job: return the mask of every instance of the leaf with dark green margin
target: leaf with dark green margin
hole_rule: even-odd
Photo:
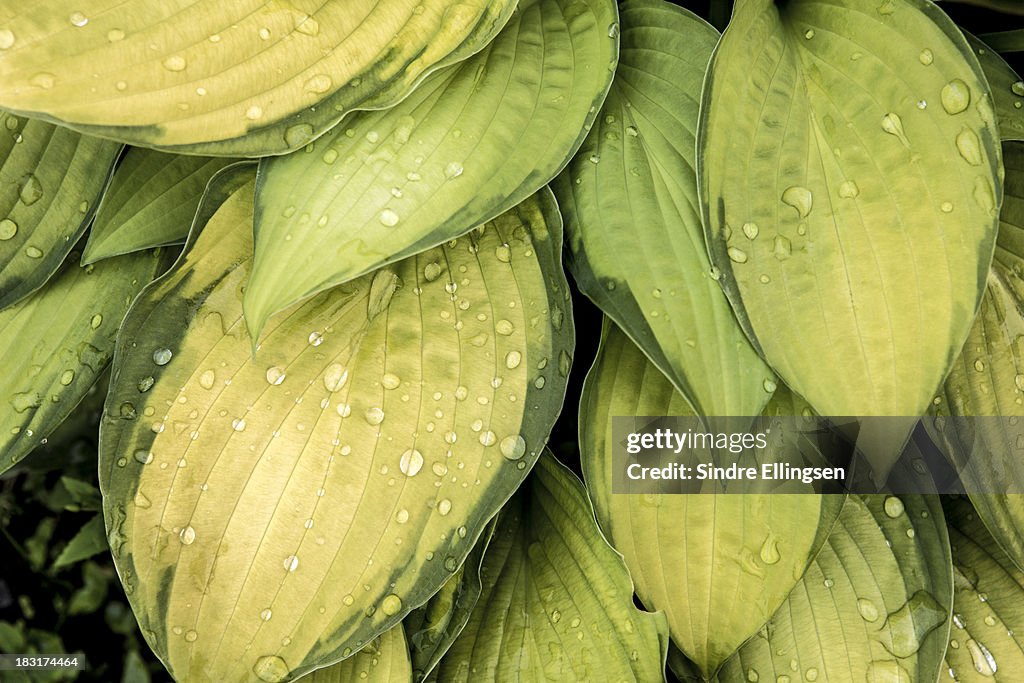
[[[87,5],[69,0],[48,0],[30,4],[6,3],[0,10],[0,107],[61,122],[85,132],[138,145],[197,154],[251,157],[284,153],[302,147],[355,109],[378,109],[396,104],[429,72],[467,57],[486,45],[515,10],[516,0],[313,0],[219,2],[215,0],[94,0]]]
[[[1000,549],[965,498],[957,497],[943,500],[952,548],[954,588],[953,621],[946,657],[949,679],[965,683],[982,683],[988,681],[1007,683],[1019,681],[1024,662],[1024,574]]]
[[[983,42],[967,32],[962,32],[976,55],[991,88],[1001,140],[1005,142],[1011,140],[1024,140],[1024,83],[1010,65],[996,52]]]
[[[246,323],[254,339],[272,314],[321,291],[458,236],[515,205],[543,186],[564,166],[583,139],[606,94],[617,59],[617,11],[613,0],[527,0],[491,45],[467,61],[429,78],[399,105],[386,111],[356,114],[312,145],[305,153],[263,162],[257,189],[256,253],[245,299]]]
[[[129,148],[121,160],[97,211],[82,258],[84,264],[94,263],[102,259],[143,249],[183,243],[208,182],[217,171],[238,160],[227,158],[214,158],[166,154],[142,148]]]
[[[601,524],[615,547],[623,554],[635,582],[638,595],[647,607],[667,613],[674,643],[709,677],[742,643],[759,630],[784,601],[832,527],[841,509],[843,496],[806,493],[722,494],[612,494],[612,416],[694,415],[684,397],[674,389],[668,380],[618,328],[606,322],[598,357],[585,382],[580,411],[580,443],[584,476]],[[792,406],[796,400],[781,386],[765,410],[771,415],[776,403]]]
[[[160,249],[116,258],[94,266],[81,267],[71,258],[45,287],[0,312],[0,366],[5,369],[0,378],[0,395],[3,407],[0,411],[0,473],[11,468],[47,438],[73,411],[107,366],[112,355],[119,326],[136,294],[169,265],[170,254]]]
[[[107,550],[108,548],[102,514],[97,514],[82,526],[63,549],[54,562],[53,569],[59,569],[76,563]]]
[[[738,683],[754,680],[775,681],[787,676],[799,680],[839,683],[936,681],[943,668],[943,654],[949,630],[953,593],[948,536],[938,496],[907,495],[901,496],[850,496],[828,540],[793,591],[765,627],[723,666],[717,680],[723,683]]]
[[[403,623],[409,643],[414,681],[422,681],[436,670],[437,665],[467,624],[482,592],[480,569],[487,547],[493,535],[496,519],[491,522],[462,566],[427,603],[411,611]]]
[[[252,182],[221,203],[201,204],[187,251],[172,271],[142,293],[122,327],[100,439],[100,483],[114,560],[148,642],[175,677],[238,680],[256,674],[266,681],[288,681],[349,656],[431,597],[461,564],[502,503],[514,492],[536,460],[563,402],[574,332],[560,260],[561,226],[552,195],[547,189],[470,234],[324,293],[280,315],[253,356],[240,303],[251,260]],[[133,405],[138,419],[120,419],[120,405]],[[223,197],[216,180],[207,191]]]
[[[412,681],[412,671],[409,651],[402,625],[396,625],[373,640],[354,655],[336,664],[317,670],[305,679],[310,683],[353,683],[357,681],[369,683],[400,683]]]
[[[444,681],[662,681],[668,642],[668,628],[664,615],[639,611],[632,602],[633,587],[624,563],[599,530],[583,484],[548,452],[541,458],[528,482],[501,512],[495,534],[485,554],[481,570],[483,594],[466,627],[441,662],[437,679]]]
[[[982,305],[962,351],[933,402],[924,424],[932,439],[954,464],[975,507],[990,532],[1018,566],[1024,568],[1024,496],[1012,492],[1024,491],[1024,463],[1020,455],[1024,439],[1024,426],[1019,418],[1024,418],[1024,143],[1011,142],[1004,145],[1005,192],[996,251]],[[990,417],[986,420],[963,420],[958,418],[975,416]]]
[[[705,86],[698,145],[698,169],[708,242],[728,295],[751,340],[782,379],[824,416],[906,416],[903,439],[871,444],[863,450],[879,474],[892,464],[962,345],[979,304],[994,245],[1002,193],[999,140],[989,88],[975,56],[955,25],[928,0],[886,0],[880,4],[849,0],[794,0],[778,5],[770,0],[740,0],[714,57]],[[757,225],[755,240],[741,227]]]
[[[979,38],[998,52],[1008,53],[1024,51],[1024,29],[1016,29],[1000,32],[988,33],[979,35]],[[977,0],[981,2],[986,0]]]
[[[82,135],[61,127],[0,112],[0,219],[0,309],[4,309],[35,291],[57,271],[86,228],[109,178],[109,173],[121,149],[121,145]]]
[[[593,300],[637,343],[686,398],[698,415],[758,415],[771,396],[765,387],[775,385],[774,376],[747,341],[717,281],[712,276],[702,229],[695,170],[695,140],[700,93],[706,68],[719,33],[692,13],[661,0],[632,0],[620,6],[622,31],[620,59],[616,77],[595,125],[575,158],[552,184],[564,216],[572,260],[569,266],[581,290]]]

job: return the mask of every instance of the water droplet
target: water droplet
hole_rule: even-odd
[[[256,120],[260,119],[263,115],[263,109],[258,105],[252,105],[245,111],[245,117],[250,120]]]
[[[839,197],[845,199],[852,199],[857,197],[860,193],[859,188],[855,181],[847,180],[840,185],[838,192]]]
[[[973,166],[979,166],[982,162],[982,154],[980,141],[974,131],[965,127],[956,137],[956,146],[961,157],[969,164]]]
[[[151,376],[147,376],[139,381],[137,385],[138,391],[142,393],[148,392],[153,386],[156,380]]]
[[[812,39],[815,35],[815,31],[812,29],[807,29],[804,33],[804,37],[808,40]]]
[[[897,518],[903,514],[905,508],[903,502],[898,497],[890,496],[885,499],[883,506],[886,515],[892,518]]]
[[[438,513],[442,516],[446,516],[451,511],[452,507],[452,502],[448,499],[443,499],[438,502],[437,509]]]
[[[390,209],[383,209],[379,215],[379,220],[381,224],[387,227],[393,227],[399,223],[399,217],[397,213]]]
[[[153,351],[152,358],[154,363],[159,366],[163,366],[170,362],[173,354],[168,348],[160,348]]]
[[[620,31],[619,26],[616,22],[612,22],[609,26],[607,32],[608,37],[613,38],[613,39],[618,37]]]
[[[496,435],[493,431],[487,430],[482,433],[479,438],[480,443],[486,447],[492,446],[497,440]]]
[[[978,176],[975,180],[972,196],[978,206],[991,215],[995,215],[996,204],[991,182],[986,176]]]
[[[37,202],[44,194],[42,186],[38,179],[32,174],[28,174],[23,179],[19,191],[19,197],[22,203],[29,206]]]
[[[289,572],[289,573],[294,572],[297,570],[299,563],[299,558],[295,555],[290,555],[284,559],[283,565],[285,570]]]
[[[378,425],[382,423],[384,419],[384,411],[378,407],[370,407],[365,413],[365,418],[368,423],[372,425]]]
[[[515,369],[520,365],[522,358],[520,351],[509,351],[505,357],[505,364],[508,369]]]
[[[165,59],[162,64],[168,71],[177,72],[184,71],[187,67],[187,62],[185,58],[179,55],[172,55]]]
[[[770,378],[766,378],[762,384],[764,391],[768,393],[773,393],[777,390],[777,385],[775,381]]]
[[[747,681],[750,683],[758,683],[759,679],[759,675],[757,671],[753,668],[749,668],[746,673]]]
[[[463,165],[453,160],[446,165],[444,173],[445,177],[450,180],[454,179],[462,175],[464,171]]]
[[[153,460],[153,455],[150,450],[142,449],[138,449],[134,451],[133,458],[141,464],[150,464]]]
[[[232,421],[232,427],[234,431],[240,432],[245,430],[246,426],[246,421],[242,418],[237,418]]]
[[[881,124],[883,131],[898,138],[905,147],[909,148],[910,144],[904,130],[901,118],[898,114],[891,112],[883,116]]]
[[[118,42],[124,39],[126,34],[122,29],[115,28],[108,31],[106,36],[108,41],[112,43]]]
[[[968,85],[962,79],[954,79],[942,87],[940,95],[941,102],[946,112],[951,115],[958,114],[966,110],[970,103],[971,99],[971,93]]]
[[[748,239],[753,240],[758,236],[759,232],[759,228],[756,223],[751,222],[743,223],[742,229],[743,233]]]
[[[182,529],[179,533],[179,540],[184,545],[191,545],[195,541],[196,533],[193,527],[190,525]]]
[[[423,455],[417,449],[408,449],[402,455],[400,459],[400,470],[406,475],[410,477],[415,476],[421,470],[424,463]]]
[[[514,331],[514,327],[513,323],[506,319],[502,319],[495,323],[495,332],[504,336],[510,336]]]
[[[348,370],[339,363],[333,363],[326,369],[323,381],[326,389],[331,392],[336,392],[342,388],[347,381],[349,374]]]
[[[879,613],[877,607],[871,600],[864,598],[857,599],[857,605],[858,611],[863,619],[868,622],[875,622],[879,617]]]
[[[944,213],[951,213],[954,207],[953,202],[943,202],[940,206],[940,210]]]
[[[264,621],[269,621],[272,617],[272,611],[269,607],[265,609],[260,612],[260,618]]]
[[[271,655],[260,657],[254,666],[253,671],[260,680],[269,683],[279,683],[287,678],[290,673],[290,670],[286,662],[280,657]]]
[[[315,136],[315,131],[312,125],[307,123],[290,126],[284,131],[283,139],[288,147],[294,149],[306,145]]]
[[[518,460],[526,453],[526,444],[521,435],[516,434],[505,437],[499,444],[499,448],[503,456],[510,460]]]
[[[71,24],[77,27],[83,27],[88,24],[89,20],[87,16],[80,11],[74,11],[69,16],[69,20]]]
[[[44,89],[51,89],[55,84],[56,77],[53,74],[45,72],[39,72],[32,76],[30,80],[31,85]]]
[[[778,563],[781,558],[778,547],[778,542],[774,535],[769,533],[762,544],[759,553],[760,558],[765,564],[772,565]]]
[[[60,378],[60,383],[64,386],[69,386],[74,379],[75,375],[74,370],[68,369],[63,372]]]
[[[742,250],[736,247],[728,247],[727,252],[729,257],[733,262],[742,264],[748,262],[748,255]]]
[[[933,52],[929,49],[925,48],[920,52],[919,56],[919,60],[921,64],[927,66],[932,64],[934,59]]]
[[[25,251],[26,255],[30,258],[37,259],[43,257],[43,251],[37,247],[33,246],[28,246]]]
[[[285,380],[286,376],[285,370],[277,366],[272,366],[266,370],[266,379],[269,384],[275,386],[279,386]]]
[[[983,372],[985,370],[986,366],[983,360],[977,358],[974,363],[974,369],[979,372]]]
[[[886,625],[891,634],[891,647],[887,647],[891,653],[900,658],[908,657],[917,652],[925,636],[945,621],[946,613],[929,593],[922,590],[917,592],[901,607],[887,616]]]
[[[396,594],[390,594],[384,598],[381,604],[381,609],[384,614],[391,616],[398,614],[402,608],[402,601]]]
[[[322,336],[319,332],[313,331],[315,332],[311,332],[307,339],[309,345],[317,347],[321,344],[323,340]]]
[[[0,241],[6,241],[11,239],[18,233],[18,226],[14,221],[8,218],[0,219]]]
[[[798,186],[793,186],[786,189],[782,195],[782,201],[795,209],[801,218],[807,217],[812,210],[813,202],[813,197],[811,191],[804,187]]]
[[[5,50],[10,48],[15,44],[16,40],[14,33],[8,29],[0,29],[0,50]]]
[[[93,329],[98,329],[103,321],[103,316],[100,314],[95,314],[90,321],[90,327]]]
[[[998,669],[995,659],[987,648],[975,639],[971,638],[966,641],[966,645],[970,654],[974,668],[980,675],[987,677],[993,677]]]

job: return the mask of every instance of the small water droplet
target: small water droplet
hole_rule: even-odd
[[[160,348],[153,351],[152,358],[154,363],[159,366],[163,366],[170,362],[173,354],[168,348]]]
[[[299,563],[299,558],[295,555],[290,555],[284,559],[283,565],[285,570],[289,572],[289,573],[294,572],[297,570]]]
[[[795,209],[801,218],[807,217],[812,210],[813,202],[813,196],[810,190],[804,187],[798,186],[793,186],[786,189],[783,193],[781,198],[783,202]]]
[[[751,240],[756,239],[759,233],[759,228],[756,223],[751,222],[743,223],[742,231],[747,238]]]
[[[727,252],[729,257],[733,262],[741,264],[748,262],[748,256],[746,252],[736,247],[728,247]]]
[[[266,372],[266,379],[268,383],[273,386],[278,386],[283,383],[286,377],[286,374],[284,369],[277,366],[270,366]]]
[[[261,106],[257,105],[252,105],[245,111],[245,117],[250,120],[256,120],[260,119],[263,115],[263,110]]]
[[[28,206],[32,205],[38,201],[44,194],[42,186],[39,180],[32,174],[27,174],[22,180],[19,190],[19,197],[22,203]]]
[[[74,379],[75,375],[74,370],[68,369],[63,372],[60,378],[60,383],[64,386],[69,386]]]
[[[808,40],[812,39],[815,35],[815,31],[812,29],[807,29],[804,33],[804,37]]]
[[[196,535],[195,529],[190,525],[182,529],[179,533],[179,540],[184,545],[191,545],[195,541]]]
[[[179,55],[173,55],[166,58],[162,63],[167,70],[174,72],[179,72],[184,71],[187,67],[187,62],[185,58]]]
[[[773,254],[777,260],[782,261],[788,259],[791,255],[792,246],[791,245],[791,241],[786,237],[780,234],[775,237],[773,245]]]
[[[873,601],[865,598],[861,598],[857,600],[857,605],[858,611],[863,619],[868,622],[875,622],[879,617],[879,613],[877,608]]]
[[[502,319],[495,323],[495,332],[504,336],[510,336],[514,331],[514,326],[512,322],[506,319]]]
[[[71,24],[77,27],[83,27],[87,25],[89,21],[88,17],[80,11],[73,11],[69,16],[69,20]]]
[[[765,392],[769,393],[773,393],[777,390],[777,385],[775,381],[771,378],[767,378],[763,380],[762,385]]]
[[[613,39],[618,37],[620,31],[618,23],[612,22],[609,26],[607,32],[608,37],[613,38]]]
[[[312,125],[307,123],[303,123],[290,126],[284,131],[283,139],[288,147],[294,149],[304,146],[312,140],[315,134],[315,131]]]
[[[0,29],[0,50],[6,50],[10,48],[15,44],[16,40],[15,34],[10,29]]]
[[[460,162],[452,161],[446,165],[444,173],[445,177],[450,180],[454,179],[462,175],[464,171],[464,167]]]
[[[883,506],[886,515],[892,518],[899,518],[903,513],[905,508],[903,503],[897,496],[890,496],[885,499]]]
[[[25,251],[26,254],[29,258],[38,259],[42,257],[44,252],[37,247],[33,246],[28,246]]]
[[[959,114],[967,109],[971,100],[971,94],[969,86],[962,79],[953,79],[942,88],[940,95],[941,102],[946,112],[951,115]]]
[[[385,417],[384,412],[380,407],[370,407],[365,413],[365,418],[368,423],[372,425],[378,425],[382,423]]]
[[[399,223],[399,217],[397,213],[390,209],[383,209],[379,215],[379,220],[381,224],[387,227],[393,227]]]
[[[760,558],[765,564],[772,565],[778,563],[781,557],[778,547],[778,542],[774,535],[769,533],[762,544],[759,553]]]
[[[905,147],[909,148],[910,144],[904,130],[901,118],[898,114],[891,112],[883,116],[881,124],[883,131],[898,138]]]
[[[232,427],[234,431],[240,432],[245,430],[246,426],[246,421],[242,418],[237,418],[232,420]]]
[[[412,477],[419,473],[423,466],[424,462],[423,455],[417,449],[408,449],[402,455],[400,459],[400,470],[407,476]]]
[[[973,166],[980,166],[982,162],[982,156],[981,145],[977,135],[973,130],[964,127],[956,138],[956,146],[961,157],[969,164]]]
[[[860,192],[859,188],[856,182],[851,180],[845,180],[840,186],[838,190],[839,198],[850,199],[856,198]]]
[[[925,48],[920,52],[919,56],[919,60],[921,64],[927,66],[932,64],[934,59],[933,52],[929,49]]]
[[[18,226],[14,221],[8,218],[0,219],[0,241],[6,241],[11,239],[18,233]]]
[[[53,74],[46,72],[40,72],[33,75],[30,80],[31,85],[44,89],[50,89],[54,87],[56,78]]]
[[[947,201],[940,204],[940,210],[944,213],[951,213],[954,207],[953,203]]]
[[[150,450],[142,449],[138,449],[134,451],[133,456],[134,459],[141,464],[150,464],[153,460],[153,455]]]
[[[996,206],[994,194],[991,182],[986,176],[978,176],[975,180],[972,196],[978,206],[991,215],[995,215]]]
[[[349,374],[348,370],[339,363],[333,363],[326,369],[323,380],[325,388],[332,393],[341,389],[347,381]]]

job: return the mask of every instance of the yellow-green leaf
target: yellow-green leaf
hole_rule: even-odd
[[[70,415],[106,367],[112,355],[119,326],[136,294],[168,265],[166,254],[154,250],[118,258],[96,266],[81,267],[70,259],[45,287],[0,312],[0,382],[0,472],[7,470],[39,445]]]
[[[483,47],[508,19],[516,5],[515,0],[294,0],[290,1],[142,0],[97,0],[86,5],[66,0],[50,0],[31,4],[6,3],[0,10],[0,43],[4,46],[0,69],[0,107],[58,121],[87,132],[143,146],[226,156],[258,156],[283,153],[304,146],[354,109],[390,107],[409,92],[424,75],[441,66],[461,60]]]
[[[622,559],[608,544],[598,528],[584,488],[576,478],[549,453],[542,457],[531,477],[501,513],[494,536],[484,556],[481,571],[484,592],[465,629],[442,660],[437,678],[442,681],[662,681],[668,642],[668,629],[664,615],[639,611],[632,602],[633,587]]]
[[[995,51],[976,37],[965,32],[964,34],[977,57],[991,89],[1001,141],[1016,140],[1024,140],[1024,83],[1011,66]]]
[[[214,158],[166,154],[142,148],[129,148],[121,160],[97,211],[83,255],[83,263],[93,263],[102,259],[139,250],[184,242],[207,183],[215,173],[236,160],[228,158]]]
[[[336,664],[317,670],[305,679],[310,683],[353,683],[357,682],[376,683],[412,683],[412,673],[410,655],[402,626],[396,625],[373,640],[356,654]]]
[[[243,319],[241,299],[251,260],[252,182],[218,206],[201,205],[193,234],[213,214],[173,271],[143,292],[122,327],[101,436],[100,479],[111,546],[122,581],[149,644],[178,680],[288,680],[348,656],[422,604],[457,570],[490,519],[525,477],[541,449],[564,397],[574,335],[560,263],[561,227],[552,196],[546,190],[472,233],[321,294],[279,316],[253,355]],[[119,417],[124,404],[134,407],[134,420]],[[223,195],[217,182],[207,192]]]
[[[901,496],[850,496],[828,540],[795,588],[767,625],[726,663],[717,679],[722,683],[741,683],[786,679],[838,683],[936,681],[941,671],[953,597],[949,542],[941,506],[936,496]]]
[[[842,505],[843,496],[807,494],[612,494],[612,416],[694,415],[692,409],[667,379],[617,327],[606,324],[597,360],[584,385],[580,414],[580,443],[585,478],[601,524],[615,547],[623,554],[636,586],[637,594],[648,608],[664,611],[668,616],[673,642],[709,677],[744,641],[758,631],[786,598],[833,524]],[[780,401],[788,400],[788,392],[782,387],[777,392]]]
[[[495,40],[473,58],[431,77],[399,105],[387,111],[356,114],[318,141],[304,153],[263,162],[257,191],[256,254],[245,300],[247,325],[254,336],[273,313],[327,288],[457,236],[522,201],[548,181],[563,167],[583,138],[606,93],[617,58],[617,11],[613,0],[527,0]]]
[[[997,247],[981,307],[967,340],[931,407],[930,414],[924,421],[930,436],[954,464],[974,505],[988,529],[1018,566],[1024,568],[1024,498],[1015,492],[1024,491],[1024,471],[1019,446],[1024,438],[1024,425],[1010,417],[1024,418],[1024,236],[1024,143],[1012,142],[1003,146],[1006,168],[1005,197],[1001,213]],[[958,418],[983,417],[977,420]]]
[[[946,652],[949,679],[965,683],[1008,683],[1019,680],[1024,663],[1024,574],[1001,550],[964,498],[955,498],[944,501],[952,551],[954,590],[952,627]]]
[[[571,269],[581,290],[604,310],[644,350],[700,415],[758,415],[769,399],[774,376],[747,341],[717,281],[712,276],[702,229],[695,171],[695,139],[701,87],[708,61],[719,37],[717,31],[691,13],[661,0],[631,0],[620,7],[622,30],[620,59],[616,78],[593,129],[573,161],[552,184],[563,213],[572,254]]]
[[[713,60],[705,88],[699,139],[698,172],[709,244],[725,288],[749,336],[781,378],[823,415],[921,416],[967,335],[981,296],[993,248],[1001,199],[1001,160],[991,94],[976,58],[955,25],[929,0],[892,0],[867,4],[858,0],[795,0],[778,4],[769,0],[740,0]],[[883,474],[903,447],[901,442],[865,453]],[[742,228],[757,225],[754,240]]]
[[[5,308],[37,289],[55,273],[85,230],[94,213],[97,202],[109,179],[109,173],[121,149],[120,145],[76,133],[61,127],[0,112],[0,172],[4,181],[0,184],[0,309]]]

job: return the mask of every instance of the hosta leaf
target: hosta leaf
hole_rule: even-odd
[[[121,257],[95,266],[80,267],[70,259],[45,287],[0,312],[0,367],[5,368],[0,378],[0,472],[6,471],[46,439],[73,411],[106,367],[112,354],[119,326],[136,294],[167,266],[166,255],[155,250]]]
[[[949,679],[966,683],[979,683],[987,681],[1008,682],[1018,680],[1024,668],[1024,573],[1009,560],[973,513],[970,504],[963,498],[949,498],[944,502],[952,547],[954,588],[953,621],[946,657]]]
[[[55,273],[87,227],[121,146],[39,121],[21,118],[6,112],[0,112],[0,170],[3,180],[0,187],[0,309],[7,307],[37,289]]]
[[[936,681],[941,670],[953,596],[948,536],[938,496],[899,496],[850,496],[828,540],[787,599],[761,632],[747,643],[725,665],[717,679],[723,683],[776,680],[780,678],[837,683]]]
[[[798,580],[840,511],[843,496],[807,494],[708,494],[684,495],[612,494],[611,416],[694,415],[693,411],[665,377],[616,326],[606,325],[598,359],[585,382],[580,415],[580,438],[584,474],[602,526],[615,547],[624,555],[641,600],[650,608],[667,613],[674,643],[708,676],[773,614]],[[780,401],[788,392],[779,388]]]
[[[584,488],[571,473],[549,454],[543,456],[527,483],[502,512],[493,538],[486,552],[481,569],[484,590],[467,626],[440,663],[439,681],[651,681],[662,680],[669,634],[664,615],[642,612],[633,605],[631,580],[620,556],[608,545],[598,528]]]
[[[964,34],[977,57],[992,91],[1000,137],[1003,142],[1010,140],[1024,140],[1024,84],[1018,75],[1001,56],[980,40],[965,32]]]
[[[621,6],[622,44],[617,75],[596,123],[574,160],[552,185],[564,215],[573,260],[570,265],[578,285],[644,350],[700,415],[758,415],[771,394],[763,387],[773,376],[745,338],[718,283],[712,277],[702,230],[696,182],[694,142],[701,84],[719,33],[694,15],[662,0],[633,0]]]
[[[359,113],[312,145],[307,152],[264,162],[257,191],[256,254],[245,300],[246,322],[254,337],[272,313],[327,288],[457,236],[522,201],[554,176],[577,148],[606,93],[617,55],[617,11],[612,0],[526,0],[498,38],[471,59],[427,80],[399,105],[387,111]]]
[[[54,562],[53,568],[57,569],[71,565],[93,556],[108,549],[105,533],[102,514],[96,514],[89,521],[85,523],[63,549]]]
[[[412,681],[412,672],[409,652],[403,628],[398,625],[381,634],[353,656],[336,664],[317,670],[305,679],[310,683],[352,683],[358,681],[369,683],[400,683]]]
[[[465,627],[478,601],[482,591],[480,571],[481,563],[494,531],[496,518],[489,525],[464,563],[429,601],[409,614],[403,623],[409,642],[414,681],[421,681],[436,671],[436,666]]]
[[[1019,567],[1024,567],[1024,496],[1012,492],[1024,491],[1024,465],[1020,457],[1020,447],[1024,442],[1024,424],[1005,418],[1024,417],[1024,238],[1024,143],[1012,142],[1003,146],[1006,169],[1005,191],[996,252],[980,310],[961,353],[941,388],[925,424],[932,438],[951,459],[973,502],[989,530]],[[946,420],[950,416],[985,416],[1003,418],[976,421]]]
[[[101,488],[114,560],[147,640],[174,676],[182,680],[289,680],[348,656],[432,596],[460,565],[489,520],[534,463],[562,402],[572,351],[572,326],[560,264],[561,226],[550,192],[544,191],[474,233],[326,292],[280,316],[253,357],[240,302],[251,258],[252,183],[224,201],[172,272],[143,292],[122,328],[101,437]],[[119,419],[123,404],[133,405],[138,419]],[[203,204],[196,225],[211,212]]]
[[[1006,31],[983,34],[978,37],[998,52],[1008,53],[1024,51],[1024,29],[1016,29]],[[1006,6],[1015,5],[1019,7],[1019,3],[1012,1],[1008,1],[1004,3]],[[978,3],[987,2],[996,2],[1000,0],[971,0]],[[1024,7],[1020,7],[1021,12],[1024,13]]]
[[[91,133],[149,147],[228,156],[279,154],[305,145],[354,109],[387,107],[400,100],[426,73],[477,52],[500,29],[515,7],[514,0],[339,0],[282,2],[259,0],[223,3],[213,0],[129,1],[98,0],[86,6],[66,0],[50,0],[29,5],[8,3],[0,12],[0,44],[4,48],[0,71],[0,107],[43,116]]]
[[[142,148],[129,148],[120,163],[98,209],[83,255],[83,263],[92,263],[102,259],[143,249],[184,242],[207,183],[215,173],[236,160],[229,159],[165,154]]]
[[[995,238],[1001,194],[1000,152],[991,96],[977,61],[956,26],[928,0],[887,0],[879,4],[847,0],[795,0],[779,5],[769,0],[741,0],[713,60],[705,90],[700,132],[698,166],[709,243],[727,292],[752,340],[783,380],[824,415],[922,415],[967,334],[981,296]],[[899,442],[867,453],[877,471],[885,471],[903,446]]]

